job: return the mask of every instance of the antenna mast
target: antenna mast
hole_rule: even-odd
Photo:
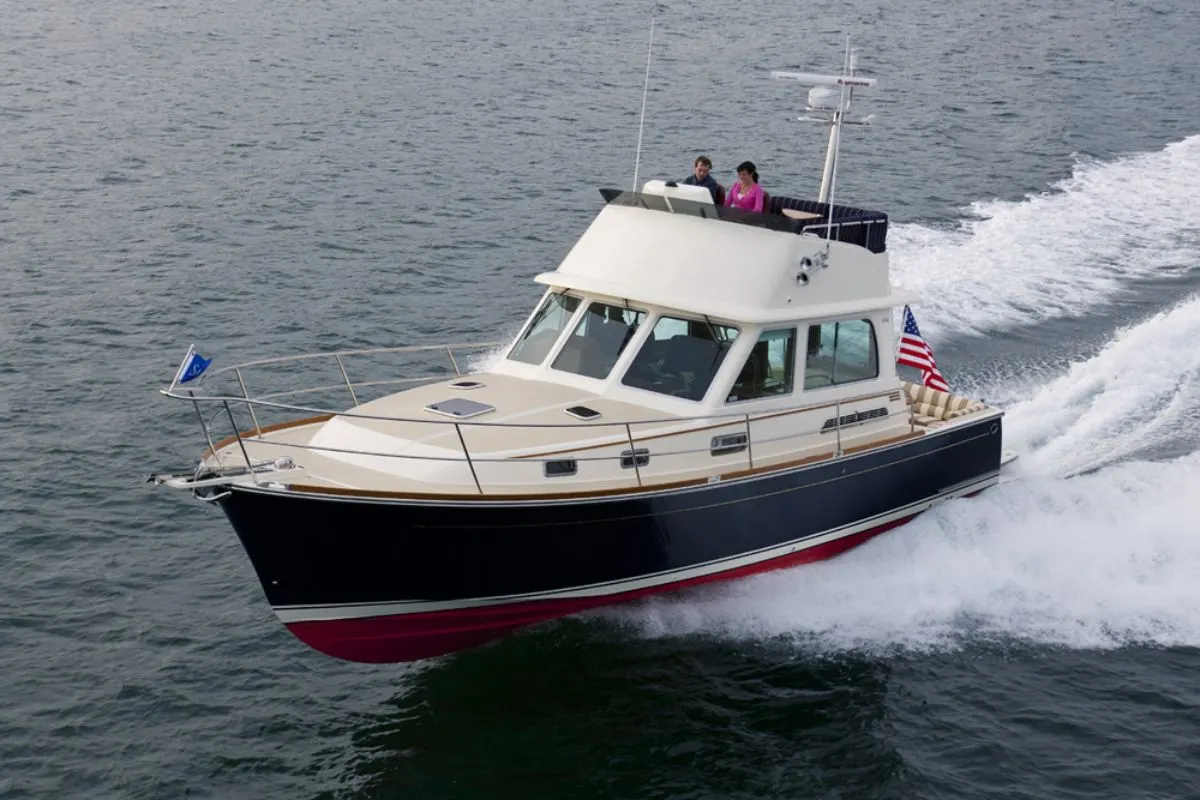
[[[652,11],[650,31],[645,73],[642,102],[634,170],[632,191],[636,192],[637,188],[644,124],[651,60],[655,20],[655,10]]]
[[[809,91],[805,111],[811,115],[799,117],[800,121],[823,121],[830,127],[829,137],[818,201],[822,203],[831,203],[834,191],[840,146],[841,127],[845,124],[864,125],[869,123],[870,117],[855,120],[847,119],[846,115],[852,104],[854,87],[873,87],[877,81],[872,78],[856,77],[857,54],[849,45],[848,36],[842,74],[838,76],[777,71],[771,73],[771,79],[792,81],[812,87]],[[816,114],[824,116],[810,116]]]

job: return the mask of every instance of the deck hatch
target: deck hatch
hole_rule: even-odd
[[[423,408],[427,411],[437,414],[458,419],[464,419],[488,413],[497,410],[491,405],[464,398],[455,397],[429,404]]]

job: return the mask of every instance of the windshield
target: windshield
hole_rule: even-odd
[[[508,355],[509,359],[532,364],[540,364],[549,353],[574,314],[580,303],[580,298],[564,294],[551,294],[545,300]]]
[[[589,305],[569,339],[565,343],[552,365],[554,369],[599,379],[606,378],[623,351],[645,318],[645,312],[598,302]]]
[[[737,327],[703,321],[669,317],[662,317],[656,323],[652,332],[635,357],[622,381],[625,385],[696,401],[704,397],[726,354],[738,335]]]

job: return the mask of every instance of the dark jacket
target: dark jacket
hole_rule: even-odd
[[[698,180],[694,173],[681,181],[682,184],[689,185],[699,185],[708,188],[715,204],[720,204],[722,199],[718,196],[721,194],[721,188],[717,181],[710,174],[702,181]]]

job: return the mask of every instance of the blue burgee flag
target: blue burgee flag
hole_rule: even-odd
[[[196,351],[193,344],[189,349],[176,375],[174,383],[179,384],[187,383],[199,377],[211,363],[213,359],[206,359]]]

